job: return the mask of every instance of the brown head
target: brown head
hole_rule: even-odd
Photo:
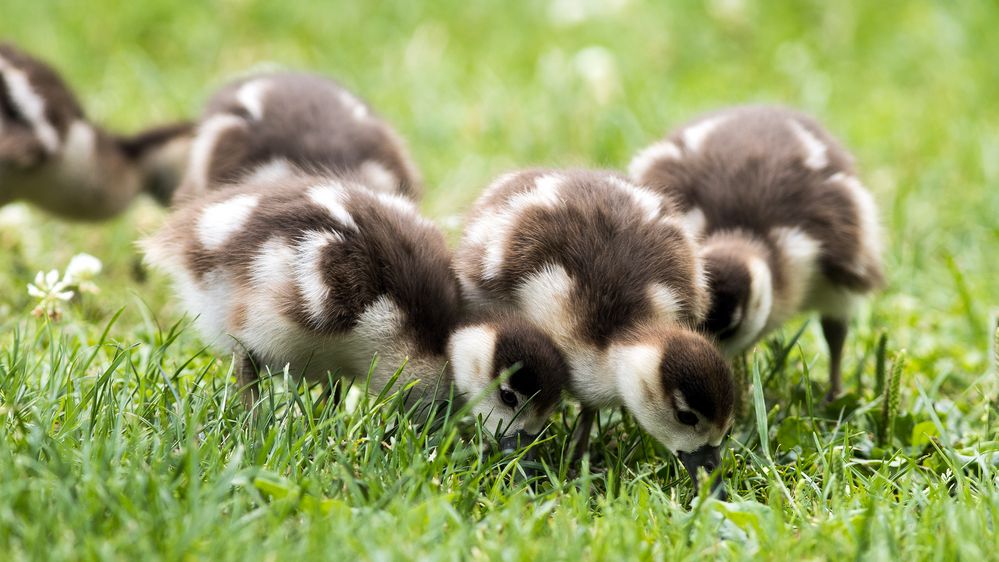
[[[714,235],[703,244],[702,253],[707,275],[710,295],[710,309],[700,328],[714,335],[723,351],[730,356],[750,346],[764,335],[773,306],[774,294],[774,281],[766,247],[746,235],[735,232]]]
[[[614,369],[620,394],[627,409],[644,429],[680,458],[693,478],[699,467],[711,472],[718,467],[722,443],[733,421],[735,401],[735,385],[731,370],[721,354],[710,340],[695,332],[677,327],[650,326],[638,330],[630,338],[612,345],[608,358],[609,368]]]
[[[515,317],[503,315],[498,317],[475,321],[459,328],[451,337],[448,349],[449,362],[457,392],[465,399],[473,402],[472,412],[499,433],[507,437],[537,435],[553,412],[569,379],[569,368],[564,356],[551,338],[527,322]]]

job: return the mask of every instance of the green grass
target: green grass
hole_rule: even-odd
[[[677,2],[588,0],[589,16],[573,23],[563,2],[381,2],[262,3],[238,1],[183,5],[162,0],[92,2],[4,2],[0,35],[53,62],[80,93],[91,116],[120,131],[195,114],[215,86],[265,61],[321,71],[338,78],[367,99],[406,136],[429,184],[423,210],[438,219],[461,213],[496,173],[531,164],[623,167],[634,152],[697,112],[727,104],[766,100],[796,105],[816,115],[855,152],[863,177],[880,203],[888,242],[889,287],[857,317],[848,343],[846,397],[832,410],[821,406],[827,360],[816,325],[797,320],[747,359],[745,373],[746,401],[725,460],[732,502],[696,501],[681,466],[618,412],[605,412],[590,465],[568,467],[560,460],[575,416],[568,407],[536,447],[544,469],[525,480],[515,459],[480,455],[476,428],[453,418],[434,428],[413,427],[392,396],[362,398],[354,408],[321,410],[280,383],[273,387],[273,411],[251,424],[236,397],[229,358],[212,356],[180,317],[163,277],[136,278],[134,241],[160,224],[162,213],[146,203],[107,225],[67,225],[33,212],[23,222],[7,210],[0,217],[0,559],[238,560],[347,559],[695,559],[706,557],[777,559],[993,559],[999,557],[997,382],[989,351],[999,287],[999,64],[999,8],[994,2]],[[25,286],[39,269],[61,268],[80,250],[102,258],[101,293],[72,303],[58,324],[35,319]],[[586,79],[587,62],[604,61],[605,79]]]

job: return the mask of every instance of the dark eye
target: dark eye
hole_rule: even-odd
[[[678,411],[676,415],[677,419],[679,422],[689,426],[696,426],[698,422],[698,418],[693,412],[689,411]]]
[[[500,393],[500,397],[503,403],[511,408],[515,408],[518,403],[518,399],[516,393],[511,390],[507,389],[501,389]]]

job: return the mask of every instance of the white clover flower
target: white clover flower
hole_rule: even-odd
[[[63,282],[69,286],[74,286],[82,293],[96,293],[100,290],[92,280],[102,271],[102,262],[97,258],[89,254],[81,253],[74,256],[67,267]]]
[[[27,285],[28,295],[39,299],[39,303],[31,313],[36,316],[46,316],[53,320],[58,320],[62,314],[60,303],[69,300],[75,295],[64,280],[60,280],[59,270],[54,269],[46,273],[39,271],[36,276],[33,283]]]
[[[4,206],[0,211],[0,229],[7,229],[22,232],[31,227],[31,218],[29,209],[25,204],[19,203]]]

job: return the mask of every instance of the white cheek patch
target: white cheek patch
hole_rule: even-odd
[[[811,132],[795,119],[788,119],[788,125],[801,144],[804,152],[804,163],[806,167],[815,170],[820,170],[826,167],[829,163],[826,145],[822,142]]]
[[[742,311],[740,328],[727,344],[727,348],[742,350],[757,341],[762,334],[769,321],[773,300],[773,290],[772,275],[769,267],[764,260],[753,257],[748,260],[747,264],[750,276],[749,298],[747,303]]]
[[[296,172],[290,163],[286,160],[278,158],[257,167],[249,174],[243,182],[249,184],[272,184],[281,182],[289,179],[295,176]]]
[[[659,391],[661,387],[659,372],[663,354],[659,347],[651,345],[614,345],[608,352],[607,364],[614,370],[617,388],[622,400],[635,415],[641,411],[646,419],[654,415],[654,404],[660,401]],[[646,395],[646,387],[653,390],[653,396]]]
[[[679,147],[674,143],[670,141],[661,141],[650,146],[644,149],[635,156],[630,163],[628,169],[629,176],[635,181],[644,181],[646,175],[655,165],[664,160],[673,161],[679,161],[682,157],[682,153]]]
[[[45,116],[46,102],[34,89],[31,84],[26,72],[19,69],[0,56],[0,74],[3,74],[11,100],[17,108],[19,113],[29,122],[36,137],[50,155],[58,151],[60,143],[57,131]]]
[[[827,181],[837,183],[847,189],[857,209],[861,235],[862,254],[855,264],[854,268],[857,273],[863,276],[870,275],[868,269],[872,263],[879,263],[882,250],[881,231],[876,204],[870,192],[866,190],[862,184],[857,178],[840,172],[833,175]]]
[[[477,325],[458,329],[450,338],[448,346],[450,367],[458,391],[465,401],[473,400],[492,383],[493,360],[497,337],[496,331],[486,326]],[[486,415],[490,412],[479,411],[475,413]],[[483,402],[489,402],[487,397]]]
[[[399,189],[399,179],[395,174],[382,164],[375,160],[367,160],[361,164],[358,172],[363,179],[366,186],[371,189],[377,192],[388,193],[396,193]]]
[[[674,322],[678,319],[683,309],[683,302],[671,288],[661,283],[653,283],[648,286],[646,291],[647,295],[650,300],[658,318],[665,321]]]
[[[369,114],[367,107],[357,98],[353,95],[345,90],[341,90],[339,96],[341,101],[351,114],[354,119],[359,120],[365,119]]]
[[[649,345],[612,346],[608,362],[616,372],[617,384],[623,402],[628,410],[645,430],[672,451],[676,451],[686,444],[686,440],[678,440],[679,434],[674,430],[673,414],[663,394],[660,372],[661,362],[669,360],[668,353],[665,357],[660,348]]]
[[[203,190],[208,188],[210,169],[216,146],[222,135],[231,129],[244,126],[245,122],[240,118],[231,114],[219,114],[209,118],[200,125],[196,136],[191,146],[188,173],[189,180]]]
[[[237,100],[254,120],[260,121],[264,115],[265,97],[271,86],[269,79],[256,79],[248,82],[241,86],[236,94]]]
[[[686,149],[692,152],[699,152],[707,138],[723,123],[727,120],[727,116],[717,116],[709,118],[703,120],[690,126],[683,130],[682,135],[683,142]]]
[[[224,201],[210,205],[203,210],[197,224],[198,239],[207,250],[216,250],[222,246],[231,235],[243,227],[258,203],[258,197],[254,195],[239,195]]]
[[[296,284],[305,303],[305,307],[311,319],[318,323],[322,323],[327,317],[327,304],[330,292],[330,288],[324,282],[322,266],[322,253],[327,244],[343,242],[343,237],[337,232],[308,232],[303,236],[296,249],[297,264],[296,271]]]
[[[569,342],[575,325],[575,320],[569,300],[576,284],[563,266],[548,263],[538,272],[531,275],[516,288],[516,296],[519,309],[525,314],[526,318],[551,336],[559,343]]]
[[[642,210],[646,221],[653,221],[661,215],[663,198],[647,189],[636,186],[615,176],[608,176],[607,181],[613,186],[630,197],[633,202]]]
[[[73,173],[83,175],[96,172],[94,164],[95,160],[97,141],[97,135],[95,129],[83,120],[76,120],[71,125],[68,131],[62,155],[63,162],[67,169]]]
[[[676,409],[669,403],[662,387],[660,372],[661,364],[670,360],[668,351],[664,354],[659,348],[647,345],[633,345],[613,348],[608,362],[618,369],[618,386],[621,390],[623,400],[628,410],[646,431],[675,454],[679,451],[691,452],[703,446],[705,440],[694,428],[676,422],[676,410],[692,410],[679,392],[674,392],[672,396],[676,405]],[[647,394],[646,388],[652,393]]]
[[[357,230],[357,225],[348,211],[345,206],[348,195],[343,186],[338,184],[327,184],[314,186],[308,190],[308,196],[313,202],[329,211],[333,218],[345,227],[355,231]]]

